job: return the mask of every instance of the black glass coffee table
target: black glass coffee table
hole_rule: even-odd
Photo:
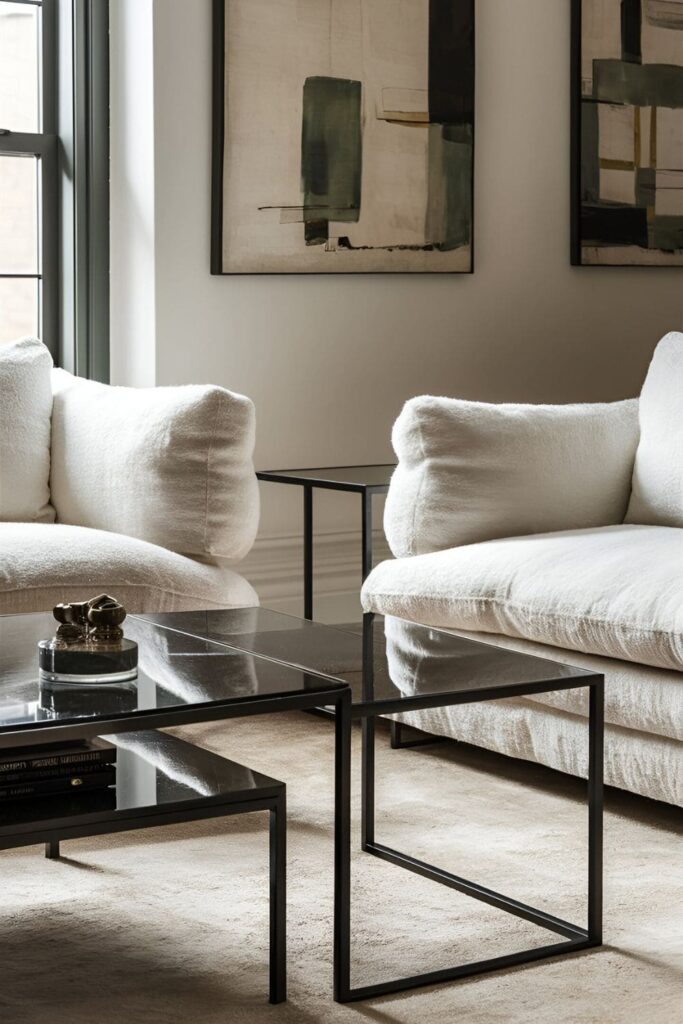
[[[352,716],[362,722],[362,848],[368,853],[510,913],[559,936],[560,940],[517,952],[421,974],[355,987],[351,983],[350,940],[350,852],[345,831],[338,831],[335,887],[340,916],[335,933],[335,998],[340,1001],[360,1000],[566,954],[602,944],[602,853],[604,686],[603,676],[394,618],[379,619],[366,614],[360,634],[262,609],[148,615],[145,619],[236,650],[271,658],[275,662],[347,681],[353,694]],[[387,714],[533,694],[578,687],[589,687],[587,790],[588,804],[587,923],[576,925],[378,842],[375,827],[375,718]]]
[[[304,499],[304,563],[303,567],[304,587],[304,618],[313,620],[313,493],[315,489],[323,489],[357,493],[361,495],[362,535],[362,551],[361,574],[363,582],[373,567],[372,523],[373,519],[373,496],[388,492],[395,464],[379,464],[336,467],[260,471],[256,474],[259,480],[302,487]]]
[[[58,856],[60,840],[213,816],[259,810],[271,810],[271,1001],[282,1001],[285,991],[284,892],[284,785],[244,767],[153,731],[164,727],[284,711],[313,709],[327,703],[336,708],[335,763],[335,972],[343,971],[348,940],[348,862],[350,847],[350,691],[345,682],[281,663],[133,616],[126,621],[126,635],[139,643],[140,660],[137,680],[126,683],[91,686],[39,682],[36,643],[54,633],[55,622],[50,614],[0,615],[0,753],[16,748],[114,734],[119,749],[116,792],[105,790],[47,800],[28,800],[0,805],[0,848],[45,843],[48,857]],[[144,761],[148,762],[149,793],[141,795],[131,783],[144,772]],[[173,623],[185,626],[181,615]],[[239,616],[246,623],[249,609]]]

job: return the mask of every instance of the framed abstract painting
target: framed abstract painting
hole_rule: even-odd
[[[214,0],[212,244],[211,269],[214,274],[415,272],[470,273],[473,268],[474,62],[474,0]]]
[[[572,263],[576,265],[683,266],[683,0],[572,0]]]

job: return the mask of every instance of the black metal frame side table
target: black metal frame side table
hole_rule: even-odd
[[[362,722],[362,775],[361,848],[371,855],[460,892],[559,935],[563,941],[420,974],[357,987],[351,986],[350,973],[336,977],[340,1002],[365,1000],[418,987],[467,977],[599,946],[602,942],[603,898],[603,841],[604,675],[577,669],[564,679],[551,677],[510,683],[464,686],[448,692],[395,696],[376,692],[375,683],[376,646],[374,640],[374,614],[364,615],[362,694],[353,693],[352,718]],[[378,842],[375,833],[375,720],[383,715],[403,711],[455,705],[549,692],[586,686],[589,693],[587,787],[588,830],[587,883],[587,918],[585,926],[574,924]],[[351,964],[350,955],[340,962],[341,967]],[[428,634],[427,627],[412,626]]]
[[[362,752],[361,774],[362,812],[361,849],[367,853],[555,933],[561,940],[475,961],[455,964],[446,968],[359,986],[352,984],[350,895],[351,863],[347,832],[337,833],[335,879],[336,906],[340,912],[335,933],[334,995],[338,1002],[363,1000],[584,950],[602,944],[602,918],[604,675],[392,617],[365,614],[362,634],[259,608],[154,615],[147,617],[169,626],[173,623],[208,641],[349,683],[350,717],[361,722]],[[379,842],[376,835],[375,724],[377,717],[408,711],[449,707],[585,687],[589,694],[587,769],[587,913],[585,923],[576,924]],[[335,717],[335,728],[339,736],[339,715],[344,713],[342,704]],[[348,791],[344,791],[344,808],[348,811]]]
[[[302,486],[304,499],[304,522],[303,526],[304,540],[304,618],[313,620],[313,490],[317,488],[358,493],[362,496],[362,581],[366,578],[373,566],[372,536],[372,505],[374,496],[387,493],[395,464],[372,465],[285,470],[260,471],[255,474],[262,481]]]

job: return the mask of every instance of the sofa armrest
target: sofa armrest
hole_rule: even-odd
[[[179,553],[206,560],[237,560],[245,555],[253,543],[258,524],[259,497],[252,459],[255,434],[255,411],[250,399],[215,386],[190,386],[146,388],[113,387],[75,377],[62,370],[53,370],[53,399],[50,492],[59,522],[111,531],[146,540]]]
[[[394,426],[392,440],[398,461],[385,506],[385,530],[393,555],[403,557],[504,537],[622,523],[629,500],[631,477],[639,433],[637,399],[604,404],[550,406],[477,403],[455,399],[425,396],[408,400]]]

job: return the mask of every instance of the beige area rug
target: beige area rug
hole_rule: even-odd
[[[328,722],[302,713],[236,721],[182,730],[181,734],[286,781],[289,787],[289,1003],[276,1007],[267,1005],[267,838],[265,813],[63,844],[63,861],[47,862],[38,847],[0,853],[0,1019],[3,1024],[363,1024],[522,1024],[675,1024],[682,1020],[680,818],[674,809],[612,790],[607,796],[605,945],[602,949],[360,1004],[337,1006],[331,999],[332,822],[332,729]],[[382,731],[378,752],[380,805],[378,839],[576,922],[584,920],[585,814],[582,783],[546,769],[455,744],[392,752]],[[358,852],[354,864],[354,984],[466,962],[554,939],[552,934]]]

